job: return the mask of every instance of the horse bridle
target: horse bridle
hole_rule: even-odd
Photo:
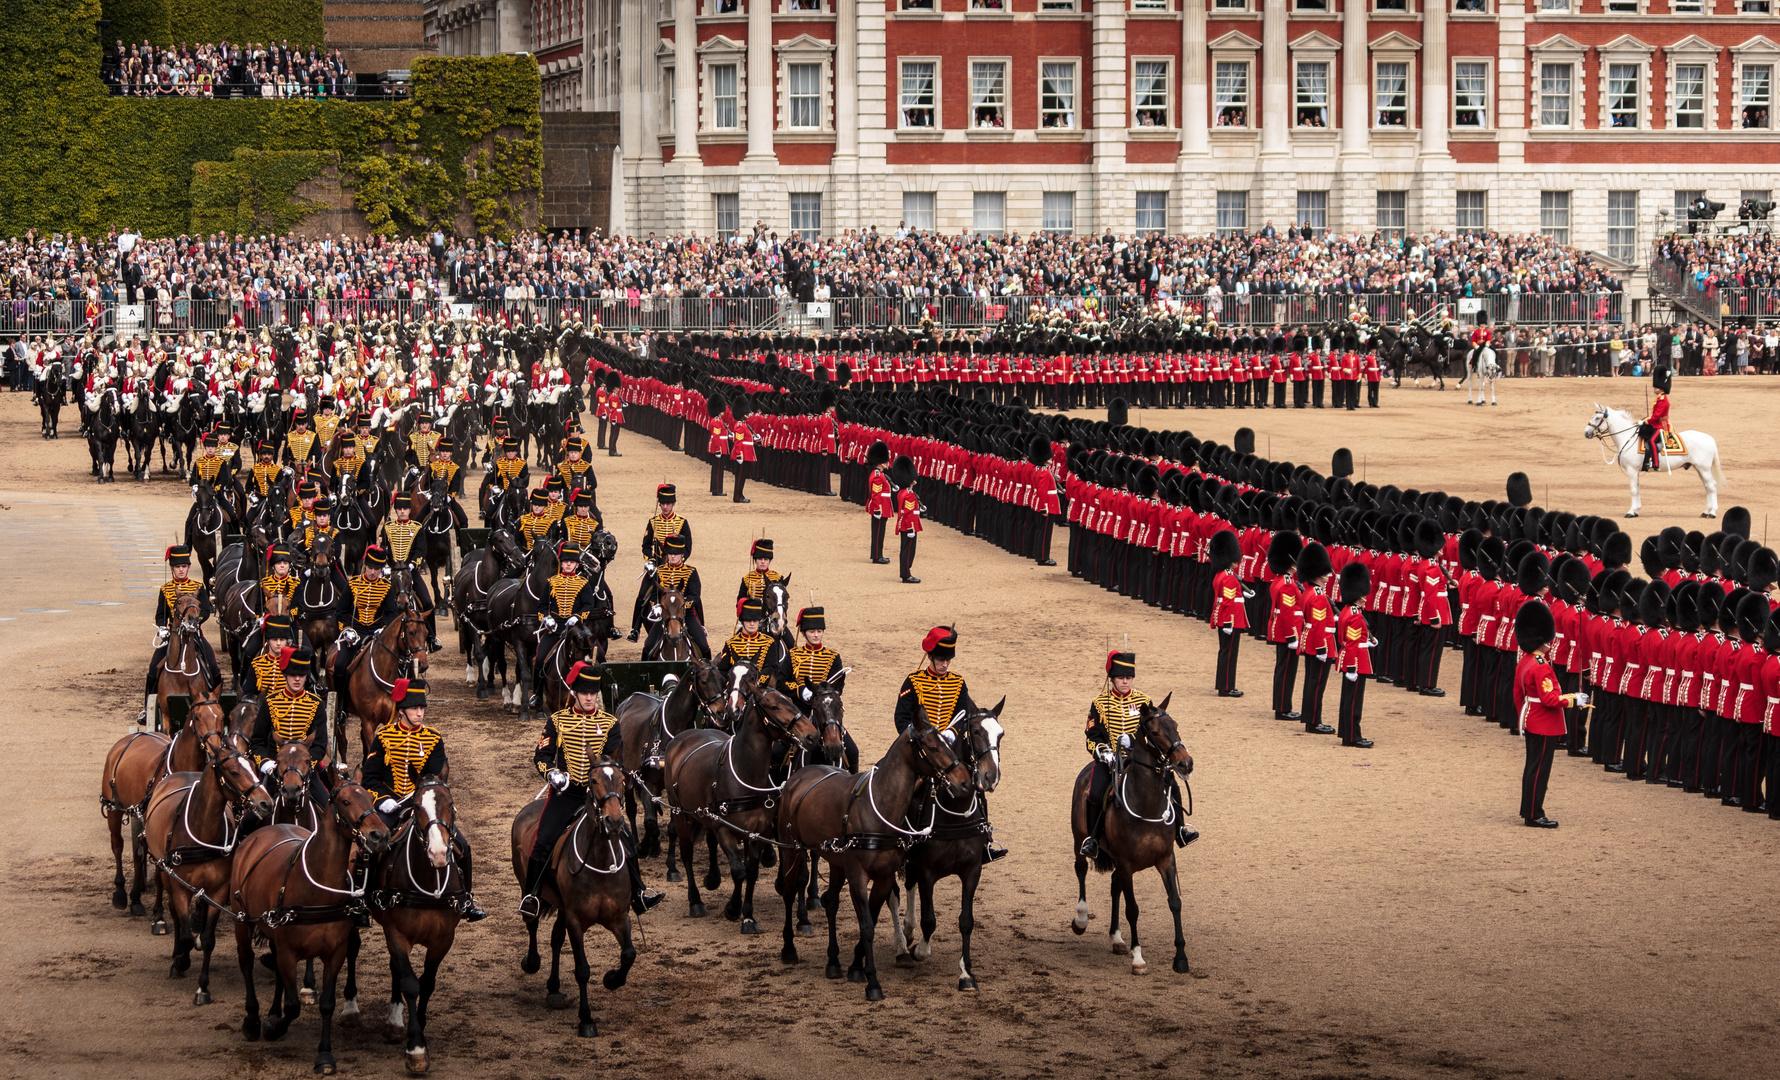
[[[426,654],[427,646],[423,644],[399,653],[382,642],[383,633],[372,635],[373,652],[380,651],[391,658],[397,664],[397,677],[405,677],[404,672],[411,671],[415,657]],[[424,617],[410,606],[404,606],[400,620],[392,625],[400,626],[399,637],[406,638],[408,627],[412,625],[426,626]]]
[[[1133,760],[1129,763],[1149,769],[1159,776],[1180,766],[1170,761],[1174,749],[1183,747],[1183,742],[1177,739],[1165,747],[1158,745],[1152,738],[1152,728],[1159,739],[1161,727],[1153,722],[1169,715],[1160,711],[1153,711],[1140,722],[1138,731],[1142,736],[1142,744],[1156,759],[1154,764],[1149,765]]]
[[[933,756],[917,733],[917,728],[911,724],[906,730],[906,735],[915,750],[918,760],[932,771],[932,775],[937,779],[943,778],[952,766],[963,764],[952,748],[953,744],[944,739],[944,730],[929,726],[936,736],[936,741],[945,752],[949,761],[943,764],[936,763]]]
[[[220,780],[223,776],[222,764],[235,759],[241,760],[248,775],[254,778],[254,782],[244,789],[236,789],[233,784],[224,781],[225,790],[237,804],[246,798],[257,788],[263,789],[263,781],[247,755],[230,744],[224,731],[220,729],[206,734],[200,738],[200,744],[204,747],[207,759]],[[213,746],[210,741],[213,737],[218,742]]]
[[[365,848],[361,830],[364,822],[377,813],[375,800],[355,819],[349,820],[341,804],[340,797],[348,788],[358,788],[369,793],[362,784],[351,781],[343,781],[330,800],[330,811],[335,821],[351,831],[353,845],[366,855],[370,854]]]

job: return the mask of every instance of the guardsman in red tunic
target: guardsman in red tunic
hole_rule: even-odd
[[[1293,387],[1293,408],[1302,409],[1308,407],[1308,374],[1303,355],[1297,351],[1292,351],[1288,358],[1288,368]]]
[[[1313,408],[1324,408],[1325,381],[1327,370],[1324,354],[1313,350],[1308,358],[1307,371]]]
[[[1526,757],[1523,771],[1520,815],[1528,827],[1555,828],[1559,823],[1546,817],[1543,804],[1556,747],[1565,734],[1564,706],[1571,704],[1584,708],[1588,703],[1587,693],[1561,694],[1557,675],[1545,653],[1555,634],[1555,623],[1551,612],[1542,601],[1534,600],[1522,605],[1515,615],[1513,633],[1521,652],[1514,679],[1514,700],[1518,715],[1517,730],[1525,731]]]
[[[1209,546],[1208,569],[1214,574],[1210,623],[1218,633],[1218,652],[1216,674],[1216,689],[1220,697],[1241,697],[1243,692],[1235,686],[1241,631],[1248,627],[1245,599],[1246,589],[1234,570],[1242,557],[1240,542],[1236,533],[1226,528],[1212,535]]]
[[[730,441],[727,416],[727,403],[721,394],[712,394],[706,401],[706,409],[710,421],[707,451],[711,464],[710,495],[721,497],[724,493],[724,464],[730,453]]]
[[[892,484],[887,469],[890,459],[888,447],[882,440],[873,442],[867,451],[866,462],[871,471],[868,478],[865,506],[871,517],[871,560],[873,564],[886,565],[891,561],[883,554],[889,522],[895,511]]]
[[[1340,693],[1337,729],[1342,745],[1365,749],[1373,746],[1372,741],[1363,737],[1361,725],[1366,677],[1373,674],[1371,651],[1375,643],[1362,610],[1362,603],[1371,592],[1371,575],[1366,563],[1356,560],[1344,564],[1339,575],[1339,597],[1342,607],[1336,622],[1337,665],[1343,680]]]
[[[1295,573],[1301,588],[1300,608],[1301,612],[1298,651],[1304,662],[1305,680],[1300,717],[1309,733],[1332,734],[1335,729],[1323,723],[1321,717],[1323,695],[1330,667],[1336,657],[1335,640],[1335,622],[1331,602],[1326,590],[1332,567],[1328,552],[1322,544],[1314,541],[1306,544],[1298,556]]]
[[[1644,422],[1641,431],[1645,438],[1644,446],[1645,454],[1643,471],[1655,471],[1659,468],[1664,435],[1672,430],[1669,420],[1670,404],[1668,395],[1672,384],[1672,372],[1668,368],[1660,367],[1655,369],[1653,376],[1655,395],[1650,414]]]
[[[1298,668],[1297,642],[1301,623],[1300,601],[1301,589],[1294,575],[1297,557],[1303,547],[1303,540],[1295,531],[1283,531],[1273,535],[1268,545],[1267,564],[1273,575],[1269,588],[1270,611],[1266,629],[1266,641],[1276,647],[1276,658],[1273,685],[1273,711],[1276,719],[1297,720],[1300,713],[1291,709]]]
[[[624,423],[622,378],[617,371],[608,371],[605,375],[605,383],[607,391],[606,408],[606,422],[609,427],[609,439],[606,445],[609,457],[622,457],[616,448],[620,432]]]
[[[1368,407],[1373,408],[1379,407],[1379,395],[1382,376],[1382,369],[1376,351],[1370,351],[1365,357],[1362,365],[1367,386],[1367,399]]]
[[[739,398],[732,407],[733,423],[731,427],[735,481],[735,488],[732,503],[745,504],[752,502],[744,494],[745,478],[752,472],[756,457],[756,434],[745,421],[750,411],[745,398]]]
[[[915,558],[918,534],[922,529],[920,521],[921,501],[914,489],[917,473],[913,462],[906,454],[897,457],[891,468],[890,479],[896,490],[893,496],[897,530],[900,538],[900,556],[899,571],[902,582],[913,584],[921,582],[912,573],[912,564]]]

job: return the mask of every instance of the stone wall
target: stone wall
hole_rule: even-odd
[[[542,226],[552,228],[609,231],[612,219],[613,172],[619,140],[619,115],[614,112],[547,112],[543,114],[544,164]]]

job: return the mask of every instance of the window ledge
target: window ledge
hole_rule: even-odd
[[[1392,11],[1374,11],[1369,14],[1369,20],[1374,21],[1388,21],[1419,22],[1421,18],[1420,13]]]
[[[1497,14],[1490,12],[1456,12],[1450,12],[1448,17],[1449,21],[1468,22],[1490,22],[1497,20]]]
[[[1498,135],[1494,129],[1463,128],[1449,128],[1448,137],[1448,142],[1497,142]]]
[[[705,25],[725,23],[744,23],[748,20],[746,12],[735,12],[737,13],[714,15],[701,15],[696,17],[695,21],[697,25]]]
[[[1207,14],[1208,21],[1233,21],[1250,20],[1259,21],[1264,17],[1259,13],[1243,11],[1225,11],[1209,10]]]
[[[702,131],[698,133],[697,139],[701,145],[712,144],[745,144],[748,140],[748,134],[744,131],[729,131]]]
[[[1181,136],[1178,128],[1170,127],[1133,127],[1127,129],[1127,141],[1137,141],[1172,142],[1180,140]]]
[[[1179,21],[1181,17],[1180,13],[1165,11],[1129,11],[1126,18],[1131,21]]]
[[[1400,137],[1406,140],[1420,135],[1420,129],[1416,127],[1396,126],[1389,126],[1383,127],[1375,126],[1370,129],[1370,133],[1373,138],[1382,138],[1390,141],[1394,137]]]
[[[1013,21],[1016,15],[1010,10],[967,10],[963,13],[965,20],[1008,21]]]
[[[1311,11],[1292,11],[1288,18],[1293,21],[1338,21],[1342,18],[1339,13],[1335,12],[1309,10]]]
[[[944,15],[939,11],[912,10],[910,11],[897,11],[892,13],[892,17],[899,20],[916,21],[940,21]]]
[[[1049,20],[1061,21],[1074,20],[1083,20],[1090,17],[1085,13],[1080,11],[1072,11],[1055,10],[1036,12],[1034,16],[1036,20],[1042,21]]]
[[[939,142],[944,140],[946,134],[940,129],[913,128],[911,129],[896,129],[893,133],[897,141],[920,142]]]
[[[1004,128],[971,128],[964,131],[965,138],[969,140],[994,141],[1013,141],[1015,134],[1014,129]]]
[[[1085,140],[1085,132],[1079,129],[1041,129],[1036,132],[1036,139],[1041,142],[1078,142]]]
[[[1717,143],[1743,142],[1780,143],[1780,131],[1736,128],[1681,132],[1676,129],[1643,129],[1630,131],[1623,129],[1534,129],[1527,133],[1530,141],[1557,141],[1602,142],[1614,141],[1676,143],[1698,142]]]
[[[1252,141],[1258,137],[1258,133],[1255,129],[1228,127],[1212,127],[1209,132],[1209,136],[1213,141],[1234,142],[1241,142]]]
[[[780,14],[775,14],[773,18],[775,23],[796,22],[833,22],[836,16],[827,12],[788,12]]]
[[[1335,141],[1339,135],[1339,129],[1334,127],[1314,127],[1297,126],[1290,128],[1293,138],[1305,141]]]
[[[802,130],[780,130],[775,132],[773,136],[775,143],[806,144],[833,144],[836,140],[836,134],[832,131]]]

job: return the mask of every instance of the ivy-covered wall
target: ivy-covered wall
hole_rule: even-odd
[[[193,233],[285,233],[327,206],[296,195],[300,186],[340,163],[336,151],[258,150],[239,148],[228,162],[199,162],[195,167],[190,192],[192,205],[191,226]]]
[[[176,235],[194,228],[194,181],[199,163],[237,163],[236,150],[337,153],[341,178],[373,229],[389,233],[443,228],[503,235],[535,222],[542,179],[542,130],[538,66],[527,56],[416,59],[410,99],[388,103],[281,100],[126,99],[109,97],[99,79],[98,0],[6,0],[18,17],[0,18],[0,98],[12,109],[8,152],[0,156],[0,236],[20,236],[28,229],[102,233],[112,226],[135,228],[150,236]],[[259,210],[282,222],[303,208],[267,204]],[[216,211],[214,190],[202,190],[205,213]]]
[[[212,44],[225,40],[235,43],[288,43],[292,46],[324,45],[323,0],[141,0],[102,0],[102,17],[112,22],[110,37],[102,44],[109,49],[117,38],[133,45],[146,40],[161,47],[181,43]]]

